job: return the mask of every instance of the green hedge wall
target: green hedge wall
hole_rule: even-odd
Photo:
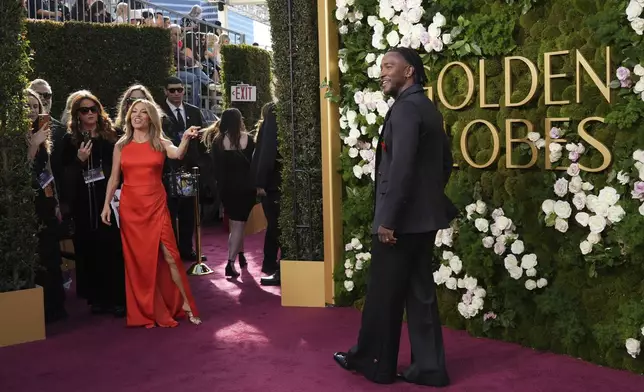
[[[234,107],[239,109],[242,113],[244,117],[247,129],[252,129],[257,121],[261,118],[261,110],[263,105],[272,101],[271,86],[272,73],[271,70],[271,58],[269,53],[265,50],[249,45],[226,45],[221,48],[223,66],[222,79],[224,86],[224,104],[226,108]],[[257,96],[256,102],[231,102],[231,86],[236,85],[242,83],[257,87]]]
[[[435,254],[440,261],[443,250],[452,251],[461,258],[463,274],[475,277],[487,292],[483,309],[474,317],[466,319],[456,310],[465,290],[449,290],[443,285],[438,288],[441,317],[444,325],[466,330],[472,334],[510,341],[640,373],[644,372],[644,355],[632,359],[625,347],[626,338],[641,340],[644,323],[644,220],[639,203],[631,197],[631,188],[638,175],[633,170],[633,151],[644,148],[644,101],[630,89],[614,87],[609,105],[584,71],[581,80],[582,104],[575,104],[575,50],[579,50],[603,81],[605,77],[605,47],[611,46],[611,81],[620,65],[633,70],[636,64],[644,65],[643,39],[632,29],[625,13],[628,0],[550,0],[517,2],[490,0],[423,0],[424,15],[421,24],[428,26],[438,11],[448,20],[443,30],[456,36],[439,54],[422,52],[434,92],[434,101],[438,102],[436,82],[440,71],[448,62],[457,61],[465,62],[474,73],[474,98],[464,110],[453,111],[438,105],[453,136],[454,157],[459,166],[450,180],[447,193],[465,215],[465,206],[480,200],[487,204],[488,212],[500,207],[514,223],[527,252],[538,256],[538,278],[547,278],[548,286],[530,291],[524,286],[525,274],[519,281],[510,277],[504,266],[504,256],[499,256],[482,245],[483,235],[464,216],[458,220],[458,230],[452,247],[439,249]],[[586,167],[599,167],[602,161],[602,155],[577,135],[577,126],[582,119],[593,116],[605,117],[607,124],[591,123],[587,131],[612,151],[613,165],[602,173],[581,173],[581,179],[594,184],[594,190],[586,193],[596,195],[605,186],[614,187],[621,196],[619,204],[627,212],[622,221],[605,229],[590,255],[582,256],[580,246],[590,231],[574,222],[577,208],[573,207],[569,228],[564,234],[543,223],[542,202],[547,199],[558,199],[553,192],[554,181],[566,173],[546,170],[544,149],[539,150],[537,164],[531,170],[506,168],[505,119],[525,119],[531,121],[542,138],[548,131],[543,120],[548,117],[570,117],[566,138],[571,142],[584,142],[587,150],[579,162]],[[344,235],[347,244],[354,238],[362,242],[361,250],[345,252],[351,263],[336,269],[337,303],[360,306],[364,297],[368,263],[354,270],[356,252],[369,252],[369,227],[371,220],[372,181],[364,177],[355,178],[352,168],[363,161],[349,156],[349,146],[343,146],[342,171],[346,191],[343,201]],[[370,44],[374,30],[366,23],[367,16],[378,15],[378,3],[370,0],[356,0],[354,7],[364,14],[361,26],[345,23],[350,33],[342,36],[342,63],[346,68],[341,78],[341,107],[357,111],[353,93],[364,89],[379,90],[378,81],[367,77],[367,53],[382,54]],[[465,125],[476,119],[484,119],[495,125],[501,138],[499,158],[488,169],[476,169],[466,163],[460,148],[460,139]],[[505,56],[525,56],[538,68],[538,92],[530,102],[520,108],[504,107],[504,60]],[[565,73],[568,77],[553,80],[552,98],[571,101],[565,106],[544,105],[544,53],[570,49],[570,54],[553,58],[553,73]],[[479,163],[487,161],[492,153],[492,137],[484,127],[474,127],[467,143],[472,158]],[[454,67],[445,77],[443,85],[447,99],[454,104],[466,99],[467,80],[463,71]],[[512,98],[515,103],[526,96],[530,86],[528,68],[518,63],[512,66],[514,82]],[[478,100],[479,58],[485,58],[487,82],[486,102],[502,104],[499,109],[480,108]],[[358,113],[358,124],[367,128],[360,140],[371,141],[383,119],[371,125]],[[515,164],[528,163],[531,157],[529,149],[516,144],[512,150]],[[614,178],[622,170],[631,174],[631,182],[622,185]],[[554,165],[570,165],[564,142],[564,158]],[[526,136],[526,128],[516,127],[515,137]],[[483,317],[489,311],[497,317],[488,320]]]
[[[19,1],[5,1],[0,4],[0,13],[3,21],[0,27],[0,52],[3,58],[0,76],[0,141],[0,292],[32,288],[34,284],[34,272],[37,265],[35,251],[37,243],[34,233],[38,230],[35,218],[34,195],[31,185],[31,166],[27,158],[25,138],[30,130],[29,120],[26,118],[24,90],[27,82],[26,76],[29,65],[26,40],[17,38],[24,37],[25,31],[24,11]]]
[[[61,23],[45,21],[31,21],[27,24],[29,44],[33,56],[31,78],[41,78],[47,80],[52,87],[54,96],[53,101],[52,116],[59,118],[69,94],[80,89],[88,89],[98,97],[109,112],[115,113],[118,99],[128,86],[134,83],[143,84],[151,90],[156,99],[162,100],[164,80],[172,73],[172,46],[168,29],[144,28],[122,24],[104,24],[71,22]]]
[[[322,184],[321,167],[321,135],[319,95],[319,57],[317,35],[317,5],[315,0],[293,0],[292,37],[293,54],[289,47],[289,18],[286,0],[268,0],[275,67],[280,153],[283,158],[283,179],[280,222],[282,233],[282,254],[284,259],[293,260],[323,260]],[[292,85],[289,58],[293,58]]]

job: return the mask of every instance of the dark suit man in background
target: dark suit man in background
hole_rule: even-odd
[[[280,214],[281,160],[278,150],[278,135],[277,122],[274,103],[269,103],[262,109],[263,121],[257,134],[256,147],[251,165],[251,169],[255,176],[255,186],[260,197],[265,216],[267,220],[267,226],[264,243],[262,272],[269,276],[261,278],[260,283],[266,286],[275,286],[281,284],[278,257],[280,246],[279,238],[280,232],[278,219]]]
[[[398,378],[411,383],[433,386],[447,386],[449,381],[445,365],[444,349],[432,268],[432,254],[435,235],[439,229],[448,228],[457,211],[443,192],[453,168],[449,137],[444,133],[442,117],[432,102],[425,96],[423,87],[427,81],[421,59],[415,50],[407,48],[394,48],[385,55],[381,64],[381,85],[384,93],[397,99],[387,115],[376,152],[375,211],[372,230],[372,258],[366,298],[357,345],[346,352],[334,353],[334,360],[346,370],[355,370],[375,383],[392,383]],[[397,376],[396,372],[403,313],[406,306],[412,353],[411,366],[403,373]]]
[[[185,88],[180,78],[171,77],[166,80],[165,91],[166,100],[160,105],[167,115],[163,124],[164,132],[175,144],[179,144],[185,130],[193,126],[203,127],[203,120],[201,112],[197,107],[183,102],[185,94]],[[196,261],[197,255],[193,247],[195,227],[194,198],[184,198],[171,197],[169,192],[168,203],[180,255],[183,261]],[[166,188],[170,187],[169,176],[182,170],[191,173],[193,167],[197,166],[202,153],[199,140],[192,140],[187,153],[182,161],[166,159],[164,173]],[[202,261],[206,261],[206,257],[202,256]]]

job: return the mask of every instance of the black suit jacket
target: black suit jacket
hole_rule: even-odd
[[[413,85],[401,93],[387,114],[376,152],[375,211],[371,233],[376,234],[379,225],[392,229],[399,234],[408,234],[428,232],[448,228],[451,221],[457,215],[457,210],[444,193],[444,189],[450,177],[453,162],[449,138],[444,131],[442,116],[435,106],[426,96],[421,85]]]
[[[166,114],[162,120],[163,130],[167,137],[177,146],[180,144],[184,131],[193,126],[203,127],[204,123],[201,112],[197,107],[186,103],[183,104],[185,113],[185,129],[180,129],[182,128],[178,122],[176,117],[176,113],[173,113],[165,101],[160,106]],[[206,150],[202,148],[200,141],[196,139],[190,142],[186,155],[182,161],[166,159],[164,171],[168,172],[173,170],[184,169],[191,172],[192,167],[199,165],[200,157]]]
[[[278,151],[278,131],[276,117],[272,112],[264,120],[258,132],[256,145],[251,165],[251,172],[254,177],[255,187],[264,189],[268,192],[275,192],[279,191],[281,183],[281,158]]]

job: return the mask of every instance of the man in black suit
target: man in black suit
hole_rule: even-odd
[[[185,88],[181,79],[174,77],[169,77],[164,88],[166,99],[160,106],[167,113],[163,123],[164,133],[178,146],[185,130],[193,126],[203,127],[203,120],[201,112],[197,107],[183,102],[185,92]],[[194,198],[182,198],[168,197],[168,204],[181,258],[185,261],[197,261],[197,255],[193,247],[195,227]],[[199,158],[202,153],[199,140],[192,140],[186,155],[182,161],[171,160],[167,159],[164,168],[164,175],[166,187],[170,186],[168,179],[170,174],[183,170],[191,173],[193,167],[198,165]],[[206,256],[202,256],[202,261],[206,260]]]
[[[255,185],[262,204],[267,223],[264,242],[262,272],[269,276],[261,278],[260,283],[266,286],[276,286],[281,284],[278,260],[280,247],[279,239],[280,235],[279,220],[280,210],[281,158],[278,151],[278,129],[274,103],[269,103],[263,112],[264,120],[258,132],[256,146],[251,165],[252,171],[255,176]]]
[[[398,378],[411,383],[434,386],[447,386],[449,381],[445,365],[444,349],[432,268],[432,252],[436,232],[440,229],[448,228],[457,211],[444,192],[453,164],[448,136],[444,133],[442,116],[424,93],[423,87],[427,80],[421,58],[416,51],[408,48],[394,48],[385,55],[381,64],[381,84],[383,92],[397,99],[386,116],[376,153],[375,208],[372,231],[372,255],[366,299],[357,345],[346,352],[334,353],[334,360],[346,370],[355,370],[375,383],[392,383]],[[410,367],[400,375],[396,372],[403,313],[406,306],[412,355]]]

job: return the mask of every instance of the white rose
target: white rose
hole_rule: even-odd
[[[619,171],[617,175],[617,179],[620,184],[625,185],[629,183],[630,179],[630,178],[627,174],[622,171]]]
[[[644,19],[639,17],[634,19],[631,22],[631,26],[639,36],[644,34]],[[642,79],[639,80],[642,81]]]
[[[523,250],[525,250],[523,241],[519,240],[517,240],[512,243],[511,248],[512,253],[516,255],[519,255],[525,251]]]
[[[346,259],[344,265],[346,269],[351,268],[353,267],[353,263],[352,263],[351,259]],[[350,244],[348,244],[344,246],[346,251],[351,251],[352,249],[351,245]]]
[[[505,252],[506,248],[504,243],[503,242],[499,242],[497,241],[494,245],[494,253],[498,255],[502,255]]]
[[[475,297],[481,298],[485,298],[486,296],[486,290],[481,287],[478,287],[473,290],[473,292]],[[644,328],[643,326],[643,330],[644,332]]]
[[[625,214],[625,211],[620,205],[610,206],[607,213],[607,217],[610,222],[614,224],[620,222],[623,218]]]
[[[489,236],[482,239],[483,246],[488,249],[493,247],[495,242],[494,238],[490,236]]]
[[[583,182],[585,183],[582,183],[582,190],[587,191],[593,190],[594,188],[594,187],[591,183],[587,182]]]
[[[641,77],[644,76],[644,68],[642,65],[638,64],[634,66],[633,72],[634,74]],[[641,151],[643,150],[637,150],[643,153],[644,155],[644,152]],[[642,162],[644,162],[643,160]],[[644,156],[643,157],[644,159]]]
[[[563,148],[561,144],[555,142],[551,142],[549,145],[549,149],[550,153],[561,153]]]
[[[545,139],[543,139],[541,138],[535,142],[535,146],[539,149],[541,149],[545,147]]]
[[[354,148],[350,148],[348,154],[351,158],[356,158],[359,154],[359,153],[358,149]]]
[[[445,285],[448,289],[452,290],[456,290],[457,288],[457,279],[453,277],[451,277],[446,280]]]
[[[535,277],[537,274],[537,272],[535,268],[531,268],[531,269],[526,270],[525,274],[529,277]]]
[[[483,215],[484,214],[487,212],[487,208],[486,204],[483,201],[479,200],[475,203],[476,207],[476,213]]]
[[[593,245],[588,241],[586,240],[587,241],[582,241],[579,246],[581,251],[582,255],[586,255],[590,253],[591,253]]]
[[[512,223],[512,221],[506,217],[504,216],[498,216],[496,219],[495,223],[497,227],[501,230],[505,230],[511,227]]]
[[[359,130],[356,128],[351,128],[349,133],[349,137],[351,138],[355,138],[355,139],[359,138],[361,134]]]
[[[462,289],[463,288],[465,287],[465,284],[463,279],[459,278],[457,281],[457,287]]]
[[[467,218],[468,220],[472,217],[470,216],[476,212],[476,204],[473,203],[466,206],[465,209],[467,214]]]
[[[518,267],[518,261],[515,255],[511,254],[510,254],[506,256],[504,260],[504,265],[506,269],[507,270],[511,270],[509,269],[514,268]]]
[[[336,9],[335,16],[338,21],[343,21],[347,16],[349,11],[347,7],[339,7]]]
[[[494,220],[501,216],[504,216],[504,211],[500,208],[496,208],[498,209],[494,209],[491,215]]]
[[[548,215],[554,212],[555,202],[556,201],[552,200],[548,199],[549,200],[545,200],[542,204],[542,211],[547,215]]]
[[[537,286],[538,288],[542,288],[546,286],[547,286],[548,282],[545,278],[541,278],[537,280]]]
[[[502,230],[494,223],[495,224],[490,225],[490,230],[492,235],[496,237],[500,236],[502,234]]]
[[[537,286],[536,282],[534,280],[530,279],[529,279],[525,281],[525,288],[528,290],[534,290]]]
[[[510,275],[510,277],[516,280],[518,280],[522,277],[523,273],[523,269],[518,267],[511,267],[508,271]]]
[[[438,26],[436,27],[441,27],[445,26],[446,22],[446,18],[439,12],[435,14],[432,21],[434,22],[432,23]]]
[[[489,224],[489,223],[486,219],[482,218],[477,218],[475,221],[475,226],[479,231],[484,233],[488,232]]]
[[[643,10],[643,7],[635,0],[631,0],[629,4],[626,9],[626,13],[628,21],[632,21],[636,18],[640,16]]]
[[[604,229],[606,225],[606,220],[603,216],[597,215],[593,215],[593,216],[589,218],[589,222],[588,223],[591,233],[601,233]]]
[[[437,38],[430,38],[430,43],[429,43],[431,46],[433,51],[439,52],[443,50],[444,46],[444,45],[441,39]]]
[[[374,16],[375,15],[371,15],[367,17],[367,21],[368,25],[373,27],[376,23],[378,21],[378,17]]]
[[[644,150],[638,150],[634,151],[632,156],[634,160],[644,163]],[[644,68],[643,66],[642,68]]]
[[[598,197],[600,201],[607,204],[611,206],[615,205],[620,198],[620,196],[614,188],[610,187],[604,187],[604,188],[600,190]]]
[[[354,18],[358,21],[362,20],[362,19],[364,16],[362,12],[358,10],[354,12]]]
[[[354,289],[354,282],[350,280],[345,280],[344,282],[344,286],[346,290],[350,292],[351,291]]]
[[[575,215],[575,219],[581,226],[585,227],[587,226],[589,222],[590,216],[588,213],[584,212],[580,212]]]
[[[568,182],[569,181],[564,178],[560,178],[555,182],[554,187],[554,191],[557,196],[561,197],[565,196],[568,192]],[[554,210],[554,206],[553,204],[553,208]]]
[[[541,138],[540,134],[537,132],[529,132],[527,136],[528,140],[535,142]]]
[[[521,262],[521,268],[526,270],[529,269],[534,268],[538,265],[537,256],[534,254],[527,254],[522,257]]]
[[[444,260],[450,260],[453,256],[454,258],[454,253],[450,251],[443,251],[442,258]],[[437,237],[439,236],[437,232]]]
[[[346,269],[345,272],[346,277],[350,279],[352,278],[353,274],[353,270],[351,269]]]
[[[348,33],[349,32],[348,27],[347,25],[343,25],[339,27],[339,30],[338,30],[341,35],[344,35]]]
[[[397,31],[393,30],[387,34],[386,39],[390,47],[394,47],[398,45],[400,41],[400,37]]]
[[[644,215],[644,203],[643,204],[642,203],[638,209],[638,211],[643,217]]]
[[[441,35],[441,31],[440,26],[434,23],[432,23],[428,26],[427,31],[430,37],[430,41],[432,39],[436,39]]]
[[[572,209],[569,203],[565,201],[559,200],[555,203],[554,209],[554,213],[560,218],[566,219],[570,217],[572,212]]]
[[[377,116],[375,113],[371,112],[372,113],[369,113],[365,116],[366,118],[367,123],[371,125],[375,124],[377,120]]]
[[[451,44],[452,40],[451,34],[447,33],[442,35],[442,40],[445,45],[447,45]]]
[[[468,290],[469,291],[474,290],[477,286],[477,279],[466,275],[463,279],[464,288]]]
[[[344,143],[349,146],[352,147],[356,145],[358,141],[356,138],[352,137],[347,137],[344,139]]]
[[[625,344],[628,354],[635,358],[640,354],[640,347],[641,345],[639,340],[631,338],[630,338],[626,340]]]
[[[363,260],[356,260],[355,269],[358,270],[362,270],[364,265],[364,264]]]
[[[554,228],[558,231],[562,233],[566,233],[567,232],[569,227],[568,225],[568,221],[565,219],[564,219],[557,217],[555,221],[555,225]]]
[[[575,194],[572,201],[573,205],[575,206],[577,210],[581,210],[585,207],[586,203],[586,194],[582,192],[577,192],[579,193],[575,193]]]
[[[580,176],[575,176],[571,178],[571,179],[568,186],[568,189],[570,193],[577,193],[581,191],[582,189],[582,180]]]
[[[558,161],[562,158],[562,152],[560,151],[555,151],[557,152],[552,152],[550,155],[550,159],[549,159],[551,163],[554,163]]]
[[[462,263],[461,259],[457,256],[453,256],[449,261],[450,268],[451,268],[454,274],[458,274],[461,272],[462,268]]]
[[[364,173],[364,172],[361,166],[357,165],[356,164],[353,168],[353,173],[356,178],[361,179]]]
[[[364,99],[364,95],[362,91],[358,91],[354,93],[354,102],[359,105],[359,104],[363,103]]]
[[[592,244],[598,244],[601,240],[601,235],[598,233],[589,233],[588,238],[587,236],[587,241]]]
[[[568,168],[566,173],[572,177],[577,176],[580,174],[580,168],[578,164],[576,163],[572,163]]]
[[[472,300],[471,306],[472,308],[477,310],[482,309],[484,302],[480,297],[476,297],[476,295]]]

